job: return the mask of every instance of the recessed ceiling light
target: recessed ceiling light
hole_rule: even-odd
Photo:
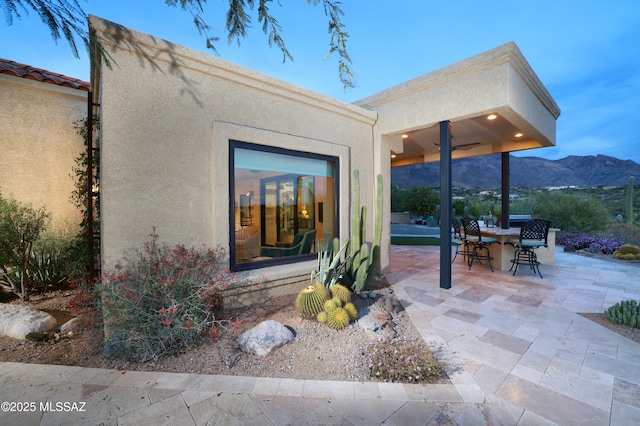
[[[523,136],[523,133],[519,132],[514,135],[516,138],[519,138]]]
[[[488,121],[489,120],[493,120],[497,118],[497,115],[495,114],[491,114],[487,116]]]
[[[391,154],[391,158],[396,158],[396,154]]]
[[[402,138],[404,139],[408,138],[408,134],[402,134]]]

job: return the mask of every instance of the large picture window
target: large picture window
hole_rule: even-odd
[[[338,188],[337,169],[338,161],[335,157],[289,150],[235,141],[230,141],[230,183],[231,265],[234,270],[250,269],[268,264],[287,263],[313,258],[318,249],[318,241],[321,245],[337,236]]]

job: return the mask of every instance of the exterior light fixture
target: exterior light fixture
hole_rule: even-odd
[[[490,120],[495,120],[497,118],[497,114],[491,114],[487,116],[487,119]]]
[[[523,135],[523,133],[519,132],[514,135],[516,138],[521,138]]]
[[[408,134],[402,134],[402,138],[404,139],[408,138]]]
[[[394,153],[392,153],[391,156],[392,160],[394,158],[396,158],[396,154]]]

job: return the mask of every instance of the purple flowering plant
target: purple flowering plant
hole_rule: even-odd
[[[572,248],[576,250],[590,249],[599,251],[605,254],[611,254],[620,248],[623,243],[622,241],[616,238],[591,235],[571,228],[570,230],[559,232],[556,238],[556,244]]]

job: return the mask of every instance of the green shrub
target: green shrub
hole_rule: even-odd
[[[415,186],[408,189],[399,189],[400,195],[398,196],[399,204],[397,207],[397,211],[408,211],[418,215],[423,215],[428,212],[434,212],[439,202],[439,195],[431,188],[423,186]]]
[[[611,221],[610,215],[600,199],[564,194],[560,192],[547,191],[536,195],[536,204],[535,215],[552,221],[554,228],[567,229],[573,228],[586,233],[596,233],[604,230]]]
[[[34,244],[32,252],[28,276],[33,290],[46,290],[58,288],[66,286],[73,277],[72,265],[74,260],[73,246],[75,241],[71,231],[67,229],[59,228],[57,229],[46,229]]]
[[[24,205],[12,199],[6,200],[0,196],[0,281],[9,286],[14,293],[24,300],[28,300],[30,280],[29,271],[32,265],[33,250],[34,244],[45,229],[50,219],[50,215],[44,208],[36,209],[29,205]]]
[[[393,343],[381,340],[374,343],[369,347],[370,354],[369,363],[370,374],[372,378],[385,382],[406,383],[433,383],[445,375],[443,365],[436,360],[428,346],[421,342],[414,342],[406,340]]]
[[[616,223],[608,226],[606,232],[613,237],[626,243],[635,245],[640,247],[640,226],[633,224],[620,223]]]
[[[143,361],[181,352],[200,343],[207,337],[215,341],[220,331],[233,333],[241,322],[217,319],[213,311],[219,304],[221,292],[236,278],[222,267],[225,256],[221,249],[189,248],[179,245],[172,247],[159,243],[154,232],[150,240],[140,249],[127,256],[110,271],[105,272],[97,290],[102,294],[102,305],[106,339],[104,355],[122,357],[129,360]]]

